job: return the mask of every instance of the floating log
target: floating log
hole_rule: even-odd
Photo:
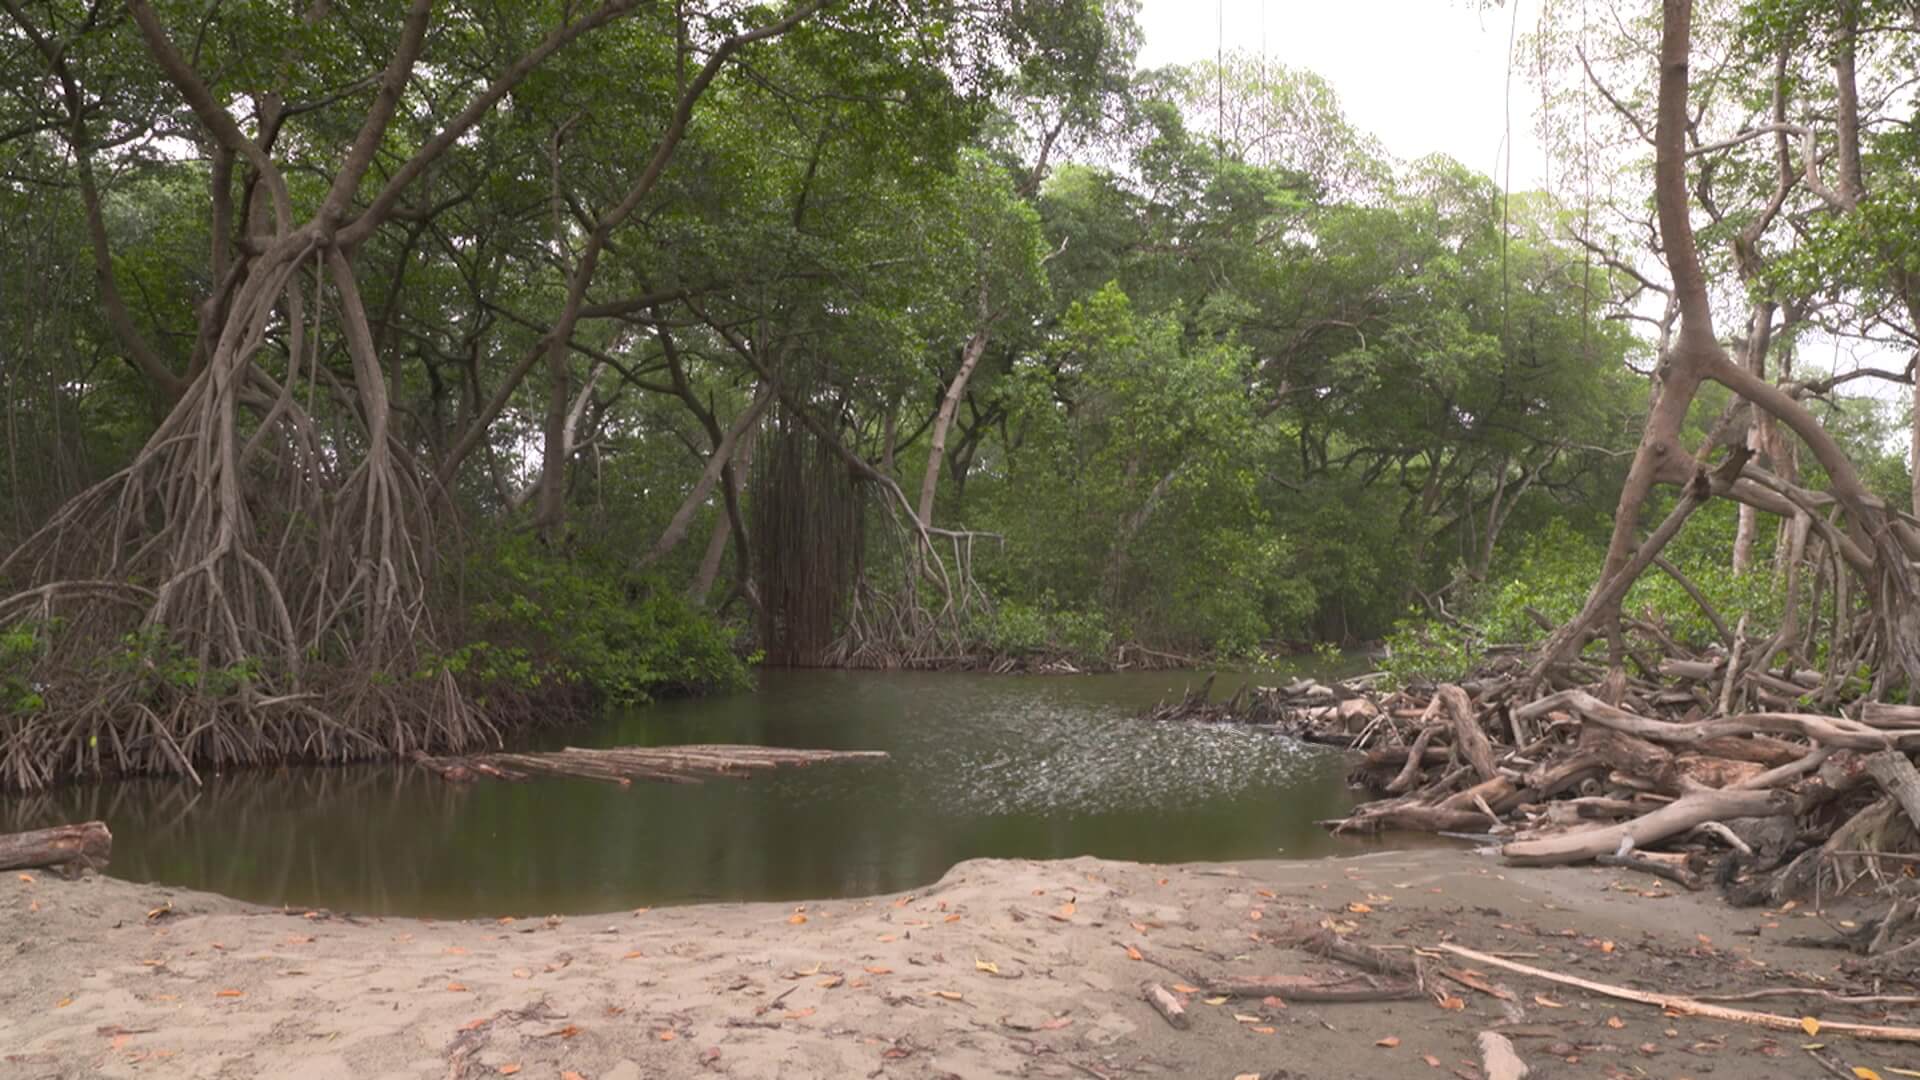
[[[12,834],[0,834],[0,870],[47,868],[72,873],[85,869],[102,870],[110,859],[112,836],[106,825],[98,820],[85,823]]]
[[[412,761],[452,782],[467,782],[483,778],[518,781],[538,776],[590,779],[627,786],[636,780],[676,783],[698,783],[713,777],[740,778],[783,767],[803,767],[820,763],[886,760],[885,751],[853,751],[711,744],[654,747],[569,748],[548,752],[504,752],[444,757],[416,754]]]

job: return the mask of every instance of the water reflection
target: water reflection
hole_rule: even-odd
[[[0,803],[0,819],[9,830],[94,817],[115,830],[115,874],[207,889],[262,902],[384,913],[448,916],[594,911],[649,904],[724,899],[780,899],[868,894],[925,884],[965,857],[1093,855],[1159,861],[1323,854],[1343,847],[1312,823],[1347,806],[1338,757],[1259,732],[1141,723],[1130,717],[1189,681],[1181,674],[1030,678],[933,674],[766,673],[757,693],[666,704],[609,718],[593,729],[550,735],[554,746],[726,742],[889,750],[889,763],[821,766],[745,782],[617,787],[578,780],[456,786],[407,768],[290,769],[210,778],[202,790],[174,782],[140,781],[73,789]]]

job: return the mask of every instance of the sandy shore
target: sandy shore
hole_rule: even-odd
[[[1350,924],[1355,941],[1424,947],[1446,939],[1606,982],[1684,992],[1740,991],[1833,972],[1839,955],[1778,944],[1823,928],[1800,913],[1741,912],[1625,871],[1504,869],[1469,853],[1421,850],[1341,860],[1155,866],[1095,860],[966,862],[917,894],[787,905],[707,905],[579,917],[436,922],[264,909],[192,891],[106,879],[6,874],[0,886],[0,1077],[501,1077],[632,1079],[647,1077],[1414,1077],[1477,1076],[1476,1033],[1504,1030],[1539,1077],[1796,1077],[1826,1075],[1798,1034],[1684,1018],[1492,970],[1484,974],[1512,1000],[1460,988],[1461,1009],[1425,1001],[1328,1005],[1190,1002],[1192,1030],[1175,1031],[1140,1000],[1142,982],[1178,978],[1129,955],[1128,944],[1191,967],[1249,975],[1330,971],[1321,961],[1256,939],[1260,930],[1297,917]],[[1920,1067],[1920,1050],[1832,1038],[1823,1052],[1836,1067]],[[1828,1011],[1830,1019],[1887,1019],[1889,1014]]]

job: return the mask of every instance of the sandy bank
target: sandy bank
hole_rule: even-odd
[[[1740,912],[1624,871],[1512,871],[1466,853],[1421,850],[1341,860],[1154,866],[1097,860],[965,862],[918,894],[788,905],[706,905],[580,917],[438,922],[279,911],[164,886],[6,874],[0,888],[0,1076],[445,1078],[451,1076],[584,1077],[1233,1077],[1476,1076],[1475,1033],[1499,1025],[1542,1077],[1791,1077],[1824,1074],[1800,1038],[1727,1023],[1666,1018],[1659,1011],[1488,971],[1513,1000],[1462,989],[1459,1011],[1424,1001],[1310,1006],[1192,1001],[1193,1030],[1175,1032],[1139,999],[1142,981],[1177,979],[1128,955],[1128,943],[1206,970],[1258,974],[1329,970],[1310,958],[1254,939],[1259,929],[1293,917],[1353,923],[1353,938],[1381,945],[1429,945],[1446,939],[1604,981],[1670,991],[1740,991],[1833,971],[1838,955],[1778,944],[1821,927],[1797,913]],[[1827,1052],[1847,1067],[1920,1066],[1920,1051],[1833,1039]],[[1884,1019],[1888,1014],[1829,1011],[1832,1019]]]

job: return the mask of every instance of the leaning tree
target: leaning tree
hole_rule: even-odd
[[[1920,525],[1869,488],[1849,451],[1808,404],[1849,374],[1823,380],[1768,377],[1766,360],[1812,305],[1857,299],[1862,280],[1808,281],[1780,269],[1819,263],[1819,249],[1851,244],[1849,261],[1874,267],[1862,276],[1899,303],[1881,307],[1898,321],[1916,314],[1910,222],[1889,221],[1885,208],[1910,201],[1911,180],[1883,167],[1884,190],[1869,186],[1867,162],[1903,151],[1875,135],[1867,121],[1898,113],[1899,57],[1910,55],[1898,13],[1847,0],[1762,0],[1739,9],[1723,53],[1758,55],[1759,90],[1739,94],[1739,71],[1713,71],[1710,79],[1694,66],[1696,23],[1693,0],[1662,0],[1651,125],[1636,115],[1634,96],[1608,84],[1583,47],[1577,59],[1607,105],[1653,147],[1655,250],[1670,286],[1627,259],[1616,265],[1667,297],[1660,353],[1644,430],[1621,493],[1604,567],[1581,613],[1549,638],[1534,669],[1535,682],[1548,677],[1597,636],[1610,641],[1610,687],[1616,699],[1624,679],[1622,600],[1696,510],[1711,498],[1728,497],[1814,533],[1831,596],[1862,598],[1859,619],[1837,606],[1826,647],[1830,674],[1871,668],[1870,697],[1920,687]],[[1809,659],[1814,618],[1797,628],[1791,619],[1747,655],[1750,671],[1797,652]],[[1698,447],[1682,442],[1689,414],[1709,383],[1729,391],[1734,403]],[[1643,538],[1641,520],[1662,484],[1680,489],[1671,511]],[[1707,131],[1710,120],[1727,115],[1729,96],[1743,121],[1728,134]],[[1797,451],[1809,454],[1823,483],[1810,483],[1798,474]],[[1724,335],[1715,316],[1731,310],[1744,326]],[[1911,383],[1911,369],[1865,373]],[[1799,558],[1807,549],[1788,543],[1781,558]],[[1880,70],[1866,75],[1869,56]]]

